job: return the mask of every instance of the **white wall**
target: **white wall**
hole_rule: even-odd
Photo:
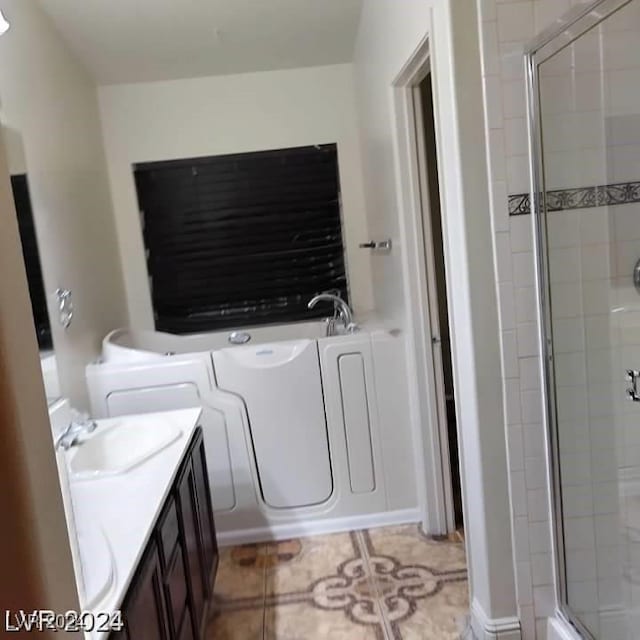
[[[121,255],[125,277],[131,325],[137,329],[153,328],[154,324],[132,167],[133,163],[253,151],[337,142],[338,147],[343,204],[344,228],[351,295],[356,312],[362,313],[372,309],[372,287],[369,252],[357,248],[358,243],[368,239],[361,173],[361,162],[354,102],[351,65],[332,66],[140,84],[103,86],[98,90]]]
[[[61,285],[73,291],[76,314],[71,328],[65,333],[52,315],[52,328],[63,393],[79,407],[88,405],[84,377],[84,366],[99,354],[101,338],[112,328],[126,324],[126,309],[102,144],[95,84],[77,60],[73,58],[45,15],[34,2],[15,0],[0,0],[0,8],[11,23],[11,28],[0,40],[0,120],[18,145],[21,137],[24,149],[44,278],[50,310],[54,309],[53,291]]]
[[[38,349],[32,320],[26,275],[21,253],[19,235],[4,147],[0,139],[0,422],[2,429],[0,448],[0,510],[3,522],[0,549],[0,602],[9,610],[51,609],[60,612],[77,609],[79,605],[56,463],[38,357]]]
[[[2,137],[4,142],[5,152],[7,159],[10,176],[28,173],[27,168],[23,141],[20,131],[7,126],[0,121],[0,127],[2,130]]]
[[[482,52],[489,167],[492,201],[492,220],[500,312],[501,344],[507,431],[518,600],[523,636],[527,640],[546,635],[546,617],[552,615],[555,604],[551,552],[551,534],[548,508],[529,517],[529,506],[535,498],[538,504],[548,505],[545,471],[546,467],[540,384],[540,362],[537,341],[535,282],[530,216],[508,219],[507,190],[520,194],[528,191],[526,108],[523,53],[525,42],[534,36],[536,29],[533,1],[510,4],[492,3],[477,2],[481,16]],[[563,12],[558,5],[558,16]]]
[[[427,36],[433,73],[441,179],[441,190],[458,415],[471,594],[476,627],[483,638],[495,638],[499,628],[503,637],[516,638],[519,634],[510,550],[508,482],[500,382],[499,344],[486,172],[485,143],[481,111],[477,107],[482,98],[476,12],[467,0],[365,0],[355,53],[355,68],[365,175],[364,181],[370,227],[373,236],[391,236],[395,242],[391,255],[373,257],[376,308],[384,317],[404,326],[409,338],[409,374],[414,406],[426,395],[428,380],[418,374],[424,363],[413,361],[416,336],[426,319],[416,313],[417,288],[411,284],[418,263],[412,257],[415,232],[406,225],[412,203],[406,178],[410,152],[396,124],[405,116],[394,83]],[[413,416],[418,466],[422,460],[421,485],[427,512],[434,510],[433,472],[428,455],[437,429],[425,411]]]
[[[374,292],[376,309],[384,318],[402,326],[406,324],[406,292],[403,285],[402,254],[406,249],[400,240],[400,221],[398,213],[398,194],[396,188],[396,161],[392,127],[393,109],[392,82],[428,31],[431,20],[432,2],[416,0],[404,0],[400,2],[365,2],[361,18],[355,55],[355,73],[361,132],[363,162],[365,169],[365,193],[368,223],[372,237],[379,239],[390,238],[395,242],[391,254],[374,255],[372,259],[373,280],[376,284]]]

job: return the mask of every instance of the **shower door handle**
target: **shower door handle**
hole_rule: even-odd
[[[636,402],[640,402],[640,396],[638,392],[638,379],[640,376],[640,372],[636,370],[628,369],[626,372],[626,377],[627,381],[632,382],[631,386],[626,391],[627,396],[631,401]]]

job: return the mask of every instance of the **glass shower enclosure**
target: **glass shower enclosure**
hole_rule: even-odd
[[[575,8],[564,20],[539,37],[526,54],[533,185],[530,206],[534,218],[547,412],[549,451],[554,486],[555,542],[561,612],[583,637],[610,640],[640,638],[640,0],[602,0]]]

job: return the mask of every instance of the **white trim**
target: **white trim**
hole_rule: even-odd
[[[448,291],[453,369],[457,404],[460,463],[470,590],[472,598],[480,603],[489,620],[504,622],[506,634],[513,638],[518,616],[510,516],[510,508],[501,365],[498,303],[489,200],[486,133],[483,125],[482,84],[477,6],[466,0],[451,0],[433,6],[432,65],[434,72],[434,98],[439,148],[442,201],[447,213],[442,218]]]
[[[429,160],[425,136],[429,126],[424,117],[425,106],[423,102],[422,87],[427,80],[433,94],[433,75],[427,75],[421,84],[412,88],[412,98],[415,152],[418,159],[417,163],[420,204],[420,219],[417,224],[421,229],[427,300],[430,323],[430,338],[427,342],[429,360],[426,364],[431,367],[434,384],[429,391],[429,405],[435,406],[436,420],[440,457],[444,506],[448,532],[455,530],[455,508],[453,494],[453,482],[449,443],[449,432],[450,426],[446,400],[445,369],[445,356],[442,346],[443,327],[440,318],[442,302],[437,282],[436,241],[434,234],[432,205],[434,194],[430,192]],[[431,119],[433,126],[434,144],[437,130],[435,105],[432,99],[431,112]],[[439,185],[440,181],[437,144],[434,152],[436,156],[435,168]],[[440,233],[439,241],[444,252],[444,239]],[[444,207],[440,206],[439,218],[445,213]],[[447,316],[445,332],[450,333]],[[443,254],[441,268],[446,272]],[[445,281],[445,301],[448,294]],[[451,357],[450,347],[447,356]]]
[[[420,510],[416,508],[403,510],[389,511],[363,515],[303,522],[303,521],[279,525],[266,525],[262,527],[221,532],[217,534],[218,544],[222,547],[243,544],[333,533],[373,528],[392,525],[418,523],[420,519]]]
[[[406,303],[407,361],[410,394],[412,431],[415,444],[416,480],[426,530],[432,533],[447,530],[440,460],[439,435],[430,421],[424,361],[415,361],[419,349],[425,350],[425,313],[420,314],[418,301],[421,291],[412,283],[421,276],[416,255],[416,234],[411,232],[411,207],[416,198],[406,168],[408,158],[406,84],[415,72],[415,63],[428,55],[433,75],[434,102],[443,220],[443,232],[449,306],[454,384],[458,391],[457,404],[460,465],[470,593],[493,618],[508,617],[513,624],[518,616],[511,530],[507,456],[505,436],[497,290],[489,202],[486,133],[483,125],[482,84],[477,7],[467,0],[425,1],[415,15],[420,15],[420,26],[413,24],[408,33],[415,41],[399,43],[403,20],[411,21],[413,9],[398,9],[398,23],[389,19],[397,2],[369,0],[363,6],[363,19],[373,29],[356,55],[356,75],[363,68],[363,99],[373,98],[390,77],[388,94],[398,217],[400,258]],[[394,63],[402,72],[378,77],[376,68],[366,66],[379,40],[405,63]],[[386,153],[388,145],[381,146],[382,125],[373,106],[371,122],[365,119],[365,134],[370,134],[373,153]],[[365,114],[369,104],[360,104]]]
[[[547,631],[547,636],[548,640],[581,640],[581,638],[569,623],[559,616],[548,618]]]
[[[430,39],[427,34],[393,81],[393,113],[396,133],[395,160],[401,245],[408,247],[402,254],[403,277],[413,295],[405,296],[409,329],[407,333],[407,364],[416,381],[409,389],[412,418],[419,441],[416,450],[416,461],[420,502],[423,510],[422,521],[425,530],[433,534],[448,534],[448,509],[443,471],[443,454],[438,426],[436,387],[431,339],[432,335],[424,247],[417,148],[413,94],[414,87],[425,78],[430,66]],[[434,83],[434,108],[437,130],[437,97]],[[443,213],[447,202],[441,197]],[[438,151],[439,167],[442,160]]]
[[[477,640],[514,640],[520,640],[522,636],[520,622],[517,617],[513,617],[494,619],[489,618],[478,601],[474,599],[471,605],[470,625],[474,635]]]

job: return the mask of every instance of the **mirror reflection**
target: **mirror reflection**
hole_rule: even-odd
[[[22,136],[19,131],[3,123],[2,136],[6,151],[12,190],[26,272],[36,334],[40,351],[42,372],[47,398],[50,404],[54,402],[61,395],[54,350],[44,282],[32,202],[29,187],[29,178]]]

